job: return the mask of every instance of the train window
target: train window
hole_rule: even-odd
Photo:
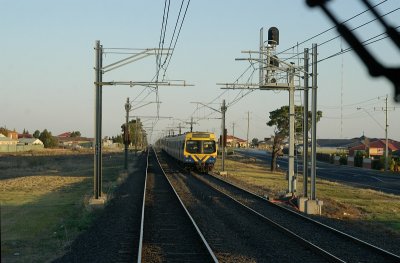
[[[216,149],[215,146],[215,141],[203,141],[203,153],[206,154],[214,153]]]
[[[197,141],[190,140],[186,141],[186,151],[190,153],[200,153],[201,151],[201,141]]]

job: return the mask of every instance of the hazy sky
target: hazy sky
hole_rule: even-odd
[[[30,131],[47,129],[55,135],[68,131],[80,130],[83,136],[94,137],[94,44],[99,39],[104,48],[156,48],[159,44],[164,5],[164,1],[158,0],[102,1],[94,0],[44,1],[10,1],[0,0],[1,7],[0,48],[1,55],[0,72],[1,91],[0,96],[0,125],[21,132],[24,128]],[[168,127],[177,127],[180,121],[207,117],[194,126],[195,130],[215,131],[219,135],[221,124],[218,113],[206,108],[199,108],[191,102],[213,103],[210,107],[219,108],[223,98],[230,106],[226,114],[228,133],[232,135],[232,124],[235,123],[235,135],[246,139],[248,111],[250,118],[249,139],[269,137],[273,132],[273,128],[265,126],[270,112],[288,103],[288,93],[284,91],[253,91],[231,106],[240,91],[234,90],[224,92],[216,83],[234,82],[250,64],[246,61],[235,61],[235,58],[247,58],[241,51],[258,49],[260,28],[278,27],[280,31],[280,44],[277,48],[277,53],[293,46],[288,52],[292,53],[301,52],[314,43],[320,44],[336,36],[337,32],[332,30],[297,47],[295,43],[299,43],[333,26],[319,9],[309,9],[303,0],[212,0],[191,0],[176,47],[165,77],[172,80],[185,80],[195,87],[159,87],[160,116],[173,117],[177,120],[160,119],[154,128],[151,139],[156,139]],[[350,138],[365,135],[369,137],[384,137],[385,114],[382,110],[385,95],[389,95],[389,138],[400,140],[400,105],[393,102],[394,90],[391,83],[383,78],[370,78],[365,67],[353,52],[349,52],[318,63],[318,109],[324,113],[318,125],[317,138]],[[105,86],[103,90],[103,136],[113,136],[118,134],[125,117],[124,106],[127,97],[134,101],[133,108],[156,100],[156,94],[146,87]],[[150,81],[156,73],[156,56],[151,56],[103,75],[103,81]],[[399,67],[400,52],[386,39],[367,46],[386,65]],[[343,21],[367,9],[359,1],[334,0],[331,7]],[[384,18],[394,26],[400,26],[400,0],[388,0],[380,5],[378,9],[381,14],[396,10]],[[171,0],[164,47],[169,46],[181,1]],[[339,38],[318,47],[319,59],[325,58],[349,46]],[[382,29],[376,21],[366,25],[355,31],[361,39],[366,40],[382,33]],[[155,116],[157,111],[154,103],[133,111],[132,116]],[[367,12],[348,22],[348,27],[353,28],[368,22],[374,17]],[[238,82],[258,82],[258,72],[251,68]],[[125,57],[126,55],[107,53],[104,58],[104,66]],[[300,106],[303,95],[296,91],[296,104]],[[152,119],[142,118],[147,128],[152,126]],[[302,65],[303,61],[297,57],[289,61]],[[288,59],[290,53],[281,54]]]

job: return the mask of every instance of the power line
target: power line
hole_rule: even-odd
[[[382,32],[384,33],[379,34],[361,42],[362,46],[366,46],[380,41],[385,39],[389,37],[387,35],[378,39],[374,40],[373,39],[377,38],[378,37],[386,34],[386,32]],[[326,60],[334,57],[348,52],[354,50],[353,48],[349,47],[349,48],[342,50],[341,51],[324,58],[316,62],[319,63]],[[394,29],[400,28],[400,26],[398,26]],[[373,41],[371,41],[372,39]]]
[[[179,28],[177,36],[175,40],[173,48],[166,67],[164,70],[164,77],[165,75],[165,74],[169,66],[170,62],[172,58],[172,56],[175,50],[176,45],[179,38],[183,23],[185,19],[186,15],[190,2],[190,0],[188,0],[184,14]]]
[[[285,50],[282,51],[275,55],[278,55],[290,50],[291,49],[292,49],[298,45],[301,45],[313,39],[330,31],[333,29],[334,29],[338,26],[333,26],[305,40],[290,47]],[[349,18],[342,22],[340,23],[342,24],[346,23],[351,20],[371,10],[370,8],[367,9]],[[386,0],[385,0],[373,6],[371,7],[374,8],[388,1]]]
[[[173,40],[175,35],[176,29],[178,24],[182,9],[184,1],[185,0],[182,0],[179,11],[177,19],[175,25],[174,29],[170,42],[168,50],[169,49],[170,49],[172,45]],[[168,57],[168,54],[167,54],[165,59],[163,63],[163,65],[165,64]]]
[[[396,8],[396,9],[390,11],[380,16],[362,24],[349,30],[351,32],[352,32],[365,26],[377,20],[382,18],[399,10],[400,10],[400,8]],[[324,45],[342,36],[340,34],[327,40],[323,42],[318,44],[319,47]],[[288,58],[283,59],[283,61],[286,61],[298,57],[304,53],[305,52],[300,52],[302,53],[294,53],[294,55]],[[283,53],[285,51],[278,53],[279,54]],[[291,48],[294,49],[295,45]]]

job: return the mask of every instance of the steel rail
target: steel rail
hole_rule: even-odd
[[[142,212],[141,218],[140,235],[139,242],[138,253],[137,262],[140,263],[142,262],[142,254],[143,242],[144,224],[145,203],[146,192],[147,182],[148,173],[149,159],[149,149],[147,149],[146,164],[146,172],[144,184],[144,191],[143,195]]]
[[[204,179],[199,176],[192,176],[213,189],[218,192],[227,197],[233,201],[246,209],[250,211],[254,214],[265,220],[277,229],[286,234],[298,240],[327,259],[328,260],[332,262],[346,262],[325,250],[321,248],[309,241],[298,235],[292,231],[288,229],[274,221],[261,214],[255,210],[235,199],[235,198],[228,194],[213,186]],[[192,172],[192,175],[197,174]]]
[[[206,248],[207,248],[207,250],[214,261],[215,262],[219,262],[217,258],[211,248],[204,236],[192,217],[181,199],[176,191],[168,177],[165,172],[161,164],[157,155],[156,151],[152,148],[153,152],[154,151],[157,162],[163,173],[168,182],[176,196],[192,223]]]
[[[241,191],[245,192],[254,197],[267,202],[271,206],[273,206],[286,211],[311,222],[322,227],[330,230],[339,236],[344,237],[354,242],[356,242],[368,248],[372,249],[376,251],[382,255],[389,258],[389,259],[394,260],[400,262],[400,256],[369,243],[346,233],[329,226],[295,211],[280,205],[274,203],[269,200],[254,193],[235,184],[211,174],[207,174],[218,180],[236,188]]]

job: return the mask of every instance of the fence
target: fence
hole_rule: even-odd
[[[36,151],[44,149],[44,146],[42,145],[20,145],[16,144],[18,145],[0,145],[0,152],[5,153],[21,152],[30,151]]]

